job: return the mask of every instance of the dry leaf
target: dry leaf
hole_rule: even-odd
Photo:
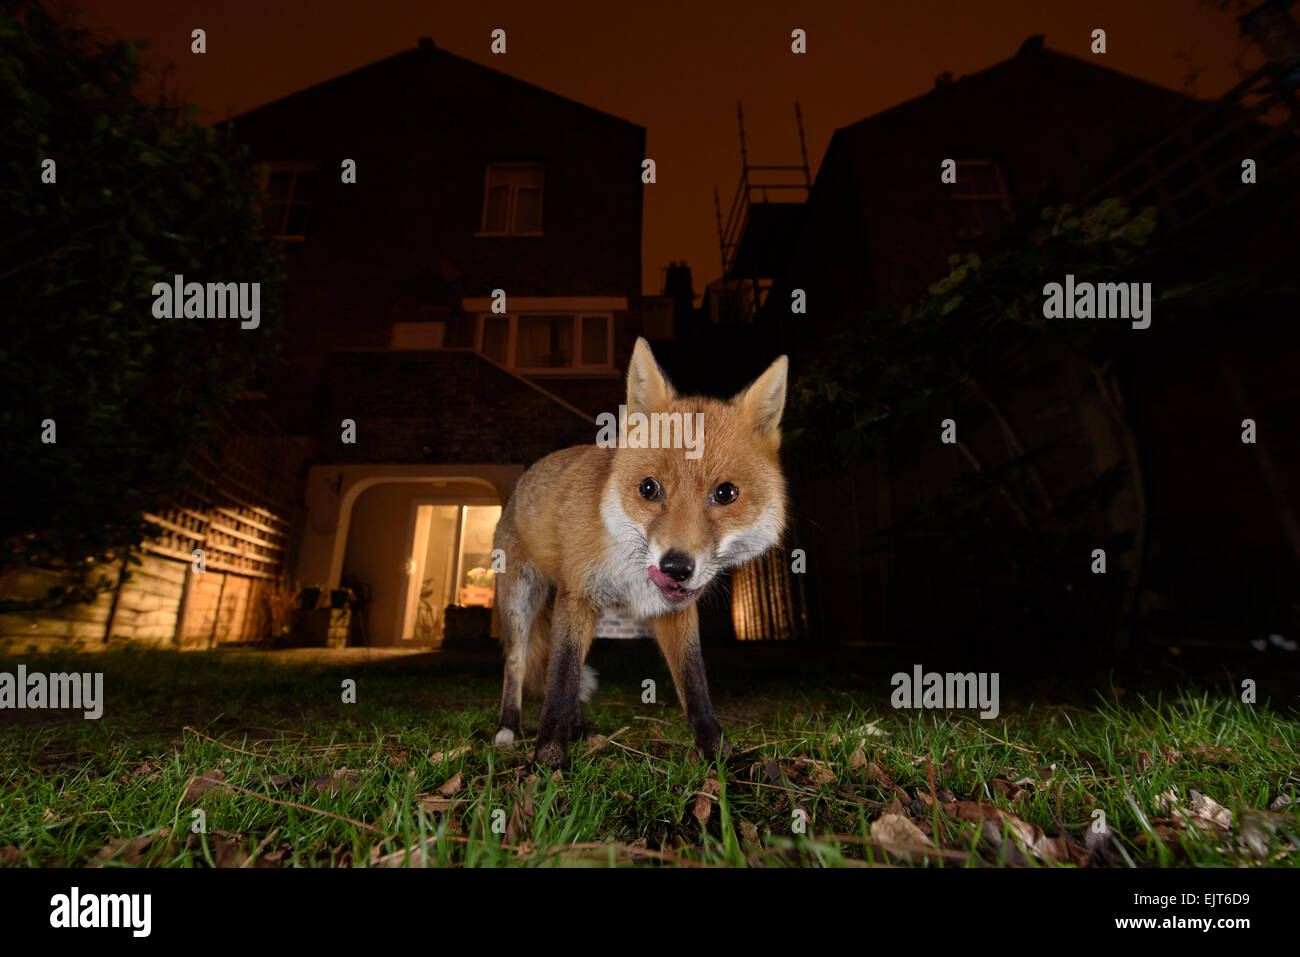
[[[329,774],[317,776],[310,784],[308,790],[332,795],[346,791],[358,789],[362,783],[362,778],[348,769],[342,767]]]
[[[942,805],[943,810],[959,819],[979,825],[983,834],[996,846],[1001,846],[1001,842],[993,837],[985,822],[992,822],[999,838],[1002,828],[1008,829],[1028,853],[1039,859],[1081,865],[1088,863],[1088,855],[1085,849],[1077,845],[1064,835],[1049,838],[1039,825],[1024,821],[1000,809],[986,803],[969,801],[957,801]]]
[[[835,782],[836,778],[828,763],[812,759],[806,759],[806,769],[802,769],[813,784],[830,784]]]
[[[923,852],[934,849],[932,840],[909,819],[901,814],[886,814],[871,823],[871,834],[872,840],[882,845],[892,856],[910,860],[913,852]]]
[[[440,786],[438,792],[445,797],[450,797],[459,791],[462,786],[462,774],[458,772]]]
[[[1166,820],[1183,827],[1205,829],[1228,830],[1232,825],[1232,813],[1213,799],[1194,789],[1189,791],[1189,799],[1187,808],[1179,807],[1176,791],[1172,788],[1155,798],[1154,805],[1159,812],[1166,816]]]
[[[467,753],[471,750],[471,745],[467,744],[446,752],[442,750],[435,752],[429,756],[429,760],[435,764],[439,764],[445,761],[453,761]]]
[[[245,867],[251,856],[243,847],[244,835],[237,833],[233,834],[219,830],[209,832],[205,835],[190,833],[186,841],[186,848],[201,853],[203,838],[206,837],[208,848],[216,868],[230,868]]]
[[[1134,837],[1134,843],[1144,848],[1148,843],[1156,838],[1176,848],[1180,846],[1180,832],[1173,829],[1163,824],[1157,824],[1152,829],[1152,833],[1144,832]]]
[[[197,801],[210,790],[217,789],[219,793],[224,791],[225,772],[219,769],[215,769],[204,774],[192,777],[187,783],[184,791],[183,800],[187,803],[192,803]]]
[[[170,828],[163,828],[159,832],[135,838],[112,838],[105,847],[101,848],[86,866],[93,867],[101,867],[105,861],[114,861],[133,866],[139,865],[146,857],[154,841],[164,841],[171,833]]]
[[[11,845],[0,847],[0,867],[17,866],[22,860],[22,854],[18,847]]]
[[[742,837],[745,841],[758,844],[758,832],[756,826],[748,821],[742,819],[739,823],[741,831]]]
[[[416,799],[423,810],[429,813],[448,811],[467,802],[466,799],[453,799],[441,796],[425,795],[419,795]]]
[[[1218,766],[1236,764],[1239,759],[1235,752],[1225,746],[1214,744],[1203,744],[1188,749],[1187,754],[1195,757],[1205,763]]]
[[[713,802],[721,792],[721,784],[716,775],[716,771],[710,771],[710,776],[705,779],[696,795],[693,814],[702,826],[710,818]]]
[[[1013,801],[1023,793],[1023,788],[1017,784],[999,777],[993,779],[988,782],[993,793],[1006,797],[1009,801]]]
[[[385,868],[402,867],[428,867],[437,866],[434,860],[421,845],[415,845],[372,859],[372,866]]]
[[[880,719],[876,719],[857,729],[852,734],[863,738],[875,736],[884,736],[885,732],[877,726]]]
[[[512,807],[511,813],[508,821],[504,837],[505,843],[510,844],[516,843],[519,836],[524,833],[525,829],[524,818],[518,803],[514,803]]]

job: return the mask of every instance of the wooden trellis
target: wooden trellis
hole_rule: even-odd
[[[217,641],[257,640],[261,632],[265,588],[288,572],[293,532],[299,511],[297,500],[303,456],[300,448],[261,411],[239,405],[215,421],[213,431],[185,457],[193,481],[145,519],[157,525],[160,533],[141,547],[147,553],[192,565],[201,549],[206,581],[197,584],[187,575],[174,629],[178,645],[212,644]]]
[[[806,631],[806,604],[802,575],[791,573],[789,553],[784,548],[774,547],[759,558],[732,573],[732,619],[738,640],[781,640],[802,637]]]

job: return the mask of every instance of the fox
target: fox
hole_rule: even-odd
[[[496,595],[505,665],[496,747],[509,747],[522,740],[522,696],[524,689],[543,695],[533,763],[553,768],[567,767],[569,742],[586,729],[585,706],[596,692],[596,673],[586,662],[598,618],[608,608],[651,622],[655,640],[668,665],[695,747],[709,761],[725,752],[722,729],[713,711],[700,647],[698,599],[721,573],[755,559],[781,540],[787,521],[787,488],[779,456],[789,357],[780,356],[752,383],[729,400],[679,395],[656,361],[645,338],[637,338],[626,377],[626,421],[639,412],[650,418],[655,413],[679,413],[698,426],[694,449],[625,447],[658,442],[570,447],[543,457],[524,472],[505,504],[494,535],[494,548],[504,553],[504,571],[496,575]]]

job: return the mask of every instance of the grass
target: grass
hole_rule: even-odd
[[[979,720],[974,710],[896,711],[889,706],[888,669],[868,664],[871,680],[834,661],[791,679],[790,665],[745,650],[708,654],[716,709],[734,749],[722,762],[704,762],[693,751],[666,669],[649,646],[597,647],[593,657],[603,682],[588,716],[602,734],[573,745],[571,767],[557,774],[529,765],[530,747],[493,749],[500,666],[491,656],[446,654],[339,664],[257,653],[108,653],[94,657],[23,657],[28,671],[103,670],[106,706],[97,722],[50,711],[0,711],[0,863],[12,866],[754,866],[1295,866],[1300,860],[1300,721],[1296,713],[1210,687],[1146,695],[1111,687],[1074,698],[1006,700],[996,721]],[[657,682],[657,703],[642,703],[643,679]],[[343,682],[356,681],[356,704],[343,704]],[[537,702],[526,702],[525,729],[535,729]],[[15,671],[17,659],[0,659],[0,671]]]

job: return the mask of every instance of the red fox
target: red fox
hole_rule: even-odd
[[[668,664],[697,749],[711,760],[722,746],[722,733],[709,697],[700,647],[696,599],[719,573],[761,555],[780,540],[786,521],[786,486],[779,459],[780,423],[785,401],[788,359],[782,355],[753,383],[729,401],[678,396],[658,366],[645,339],[637,339],[627,377],[626,420],[668,424],[673,412],[697,426],[695,448],[665,448],[661,442],[620,441],[617,448],[575,446],[544,457],[525,472],[503,509],[493,544],[505,554],[505,571],[497,576],[497,596],[506,666],[496,746],[508,746],[522,738],[521,711],[523,687],[544,692],[534,761],[554,768],[566,765],[570,737],[585,724],[584,705],[595,691],[595,673],[585,662],[602,609],[617,608],[652,622],[655,638]]]

